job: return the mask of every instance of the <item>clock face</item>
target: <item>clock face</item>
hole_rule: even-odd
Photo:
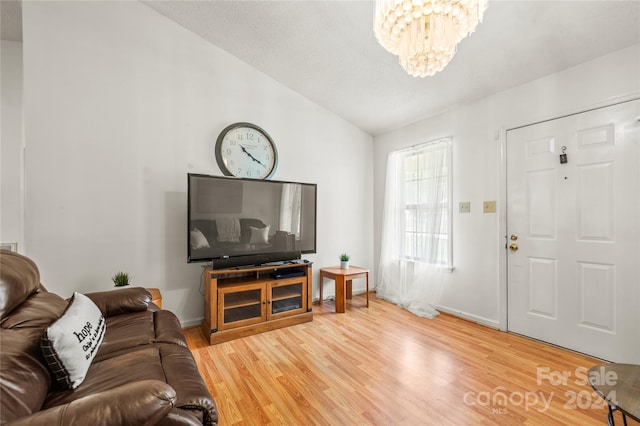
[[[215,150],[217,163],[225,175],[245,178],[264,179],[270,178],[276,170],[277,162],[277,151],[275,145],[269,135],[261,128],[250,123],[235,123],[224,129],[218,137]]]

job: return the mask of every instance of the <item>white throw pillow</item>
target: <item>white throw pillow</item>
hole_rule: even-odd
[[[42,352],[49,367],[59,384],[69,389],[75,389],[82,383],[103,339],[106,328],[105,320],[100,310],[91,299],[85,295],[75,292],[66,310],[61,317],[50,325],[46,330],[42,338],[41,344]]]
[[[264,244],[268,243],[268,239],[270,227],[270,225],[268,225],[263,228],[258,228],[250,226],[250,232],[251,230],[250,239],[250,244]]]
[[[208,240],[200,230],[195,227],[190,233],[190,241],[192,248],[197,249],[202,248],[206,248],[210,247]]]

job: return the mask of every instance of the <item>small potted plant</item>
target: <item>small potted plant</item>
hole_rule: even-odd
[[[349,260],[350,258],[348,254],[346,253],[344,253],[340,255],[340,262],[341,260],[340,267],[342,269],[349,269]]]
[[[112,277],[112,281],[114,282],[115,287],[121,287],[126,286],[130,284],[131,279],[128,273],[124,272],[118,272]]]

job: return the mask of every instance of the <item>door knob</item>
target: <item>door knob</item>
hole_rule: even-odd
[[[513,252],[516,252],[518,249],[519,248],[517,244],[512,244],[509,246],[509,250]]]
[[[510,240],[513,241],[517,241],[518,239],[518,238],[517,234],[513,234],[510,236]]]

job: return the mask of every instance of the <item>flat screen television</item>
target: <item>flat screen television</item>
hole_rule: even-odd
[[[226,177],[189,173],[188,178],[188,243],[187,256],[188,262],[211,262],[214,269],[256,265],[300,259],[302,253],[316,253],[316,184]]]

